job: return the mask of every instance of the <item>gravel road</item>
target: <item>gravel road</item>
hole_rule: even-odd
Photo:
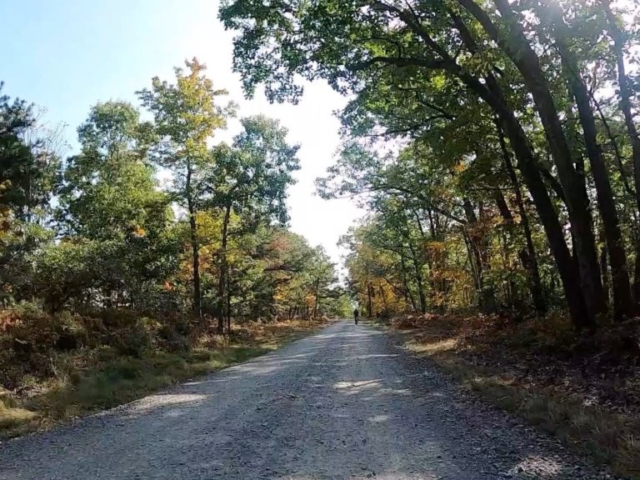
[[[69,426],[0,444],[0,479],[68,480],[145,479],[289,479],[293,480],[378,478],[387,480],[440,479],[478,480],[511,478],[568,479],[591,479],[614,478],[577,461],[553,440],[526,427],[518,421],[479,402],[441,374],[427,361],[413,358],[398,348],[396,338],[365,326],[339,321],[318,333],[262,357],[110,411],[78,421]]]

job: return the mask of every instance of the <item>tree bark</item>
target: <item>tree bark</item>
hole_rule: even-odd
[[[388,316],[389,312],[389,307],[388,307],[386,295],[383,288],[382,284],[379,284],[379,291],[383,301],[384,311],[384,317]]]
[[[578,110],[579,116],[597,195],[598,204],[604,228],[604,233],[610,260],[613,292],[614,314],[615,319],[620,321],[630,317],[633,312],[633,302],[625,249],[613,192],[601,148],[597,140],[597,129],[594,115],[590,103],[588,90],[580,76],[578,65],[567,43],[570,33],[562,18],[562,11],[555,7],[549,7],[554,9],[556,45],[560,53],[562,66],[568,81],[569,90],[574,96]]]
[[[479,266],[478,257],[469,234],[466,228],[463,228],[462,231],[465,244],[472,277],[474,290],[476,294],[476,302],[480,305],[480,294],[482,287],[481,273],[479,271],[480,267]]]
[[[194,288],[192,309],[194,314],[199,318],[202,312],[201,299],[201,295],[200,274],[199,269],[200,265],[199,258],[199,244],[197,235],[196,210],[193,197],[192,186],[192,177],[193,173],[190,163],[187,167],[186,184],[187,207],[188,207],[190,231],[190,237],[192,252],[193,284]]]
[[[418,311],[415,299],[411,291],[407,278],[406,263],[404,257],[401,255],[400,257],[403,281],[406,293],[409,300],[414,311]]]
[[[226,315],[227,329],[227,333],[230,335],[232,331],[231,326],[231,285],[230,287],[231,280],[230,276],[227,271],[226,300]]]
[[[610,288],[609,283],[609,279],[607,259],[607,246],[605,236],[605,234],[602,230],[600,235],[602,243],[600,254],[600,266],[602,274],[603,280],[603,287],[608,294]]]
[[[501,48],[518,68],[528,89],[533,97],[535,105],[544,128],[546,138],[558,172],[565,196],[571,222],[571,227],[575,237],[580,270],[580,281],[588,311],[603,315],[607,309],[599,269],[598,258],[592,226],[592,221],[588,206],[588,198],[572,162],[571,153],[547,81],[536,54],[529,43],[520,24],[515,17],[508,0],[494,0],[508,28],[507,36],[502,36],[488,15],[472,0],[459,0],[460,4],[466,8],[479,22],[487,33]]]
[[[319,289],[319,285],[318,280],[314,283],[314,304],[312,316],[312,319],[316,319],[318,310],[318,303],[319,297],[318,299],[319,293],[318,294]]]
[[[414,267],[415,276],[418,290],[418,295],[420,303],[420,310],[422,314],[426,313],[427,309],[427,305],[426,298],[424,290],[424,283],[420,265],[414,248],[408,240],[409,246],[412,256]]]
[[[217,305],[216,312],[218,319],[218,333],[223,335],[225,327],[225,294],[227,282],[227,261],[226,254],[228,239],[228,227],[230,218],[231,206],[229,203],[225,208],[222,227],[221,248],[219,258],[219,274],[217,294]]]

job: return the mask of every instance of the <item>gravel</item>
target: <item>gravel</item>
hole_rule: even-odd
[[[614,479],[609,473],[591,466],[567,452],[554,440],[533,430],[512,417],[482,403],[456,385],[429,362],[412,357],[398,347],[396,338],[365,326],[339,321],[318,333],[265,356],[101,414],[89,417],[49,432],[0,443],[0,480],[151,479],[351,479],[376,478],[388,480],[441,479],[477,480],[492,479]]]

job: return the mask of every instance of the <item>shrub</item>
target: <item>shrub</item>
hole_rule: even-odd
[[[135,321],[135,322],[120,329],[113,331],[109,337],[109,345],[116,349],[120,355],[142,358],[147,351],[155,346],[159,325],[156,321],[145,317]]]

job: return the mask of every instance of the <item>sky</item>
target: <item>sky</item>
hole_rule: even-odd
[[[0,18],[5,20],[0,31],[0,43],[4,48],[0,71],[0,80],[5,82],[3,93],[32,102],[46,110],[42,119],[52,126],[64,124],[64,137],[73,149],[76,145],[76,128],[87,117],[90,106],[100,101],[125,100],[138,104],[135,91],[149,86],[154,75],[170,81],[173,77],[173,67],[183,65],[185,60],[195,57],[206,64],[215,87],[228,89],[232,100],[240,105],[239,116],[247,116],[261,113],[280,120],[289,130],[289,142],[300,144],[301,170],[296,174],[297,184],[290,189],[289,204],[292,231],[305,236],[312,245],[322,245],[337,263],[342,253],[335,243],[362,213],[348,199],[327,201],[315,195],[314,180],[332,164],[339,141],[339,122],[331,113],[343,107],[346,100],[322,83],[307,85],[303,100],[297,105],[272,105],[260,94],[252,100],[244,100],[239,76],[232,72],[232,32],[226,32],[217,18],[218,1],[214,0],[19,0],[0,0]],[[220,138],[227,139],[239,129],[236,120]]]

